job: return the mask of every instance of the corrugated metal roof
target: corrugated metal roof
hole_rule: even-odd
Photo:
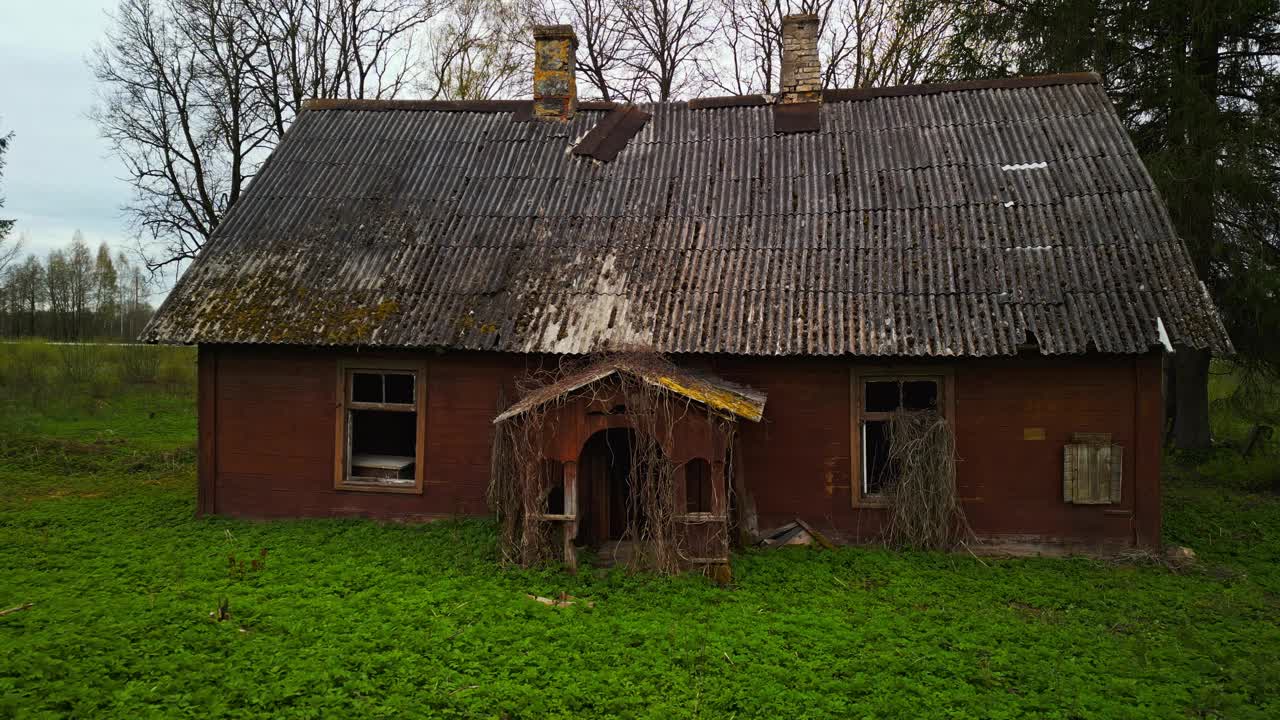
[[[883,94],[828,93],[818,133],[775,134],[772,107],[749,98],[737,105],[720,98],[701,109],[682,102],[642,106],[653,117],[608,164],[572,155],[572,147],[607,114],[605,109],[581,110],[570,123],[520,122],[511,103],[483,112],[425,104],[336,104],[305,111],[143,333],[145,341],[185,343],[269,343],[454,348],[527,352],[582,353],[623,348],[761,355],[1012,355],[1032,332],[1044,353],[1144,352],[1160,344],[1160,323],[1175,344],[1229,351],[1229,340],[1142,163],[1098,83],[1071,79],[989,87],[977,84]]]

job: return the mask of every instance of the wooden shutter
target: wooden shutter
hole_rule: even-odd
[[[1078,504],[1115,504],[1121,502],[1123,463],[1123,447],[1111,443],[1111,435],[1107,433],[1077,433],[1072,435],[1072,442],[1064,447],[1063,502]]]

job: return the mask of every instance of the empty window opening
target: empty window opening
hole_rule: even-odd
[[[701,458],[690,459],[685,465],[686,507],[686,513],[712,513],[712,490],[711,469],[708,461]]]
[[[887,420],[872,420],[863,423],[863,495],[878,496],[883,494],[886,487],[896,476],[890,457],[891,423]]]
[[[543,459],[540,464],[540,483],[546,495],[546,515],[565,515],[564,471],[563,464],[557,460]]]
[[[344,472],[338,486],[354,489],[414,489],[420,487],[417,463],[418,443],[418,410],[416,400],[417,375],[411,371],[347,370],[346,377],[343,416],[345,421]]]
[[[900,405],[900,384],[895,381],[874,381],[865,383],[864,406],[864,412],[894,412]]]
[[[412,405],[415,401],[415,379],[412,373],[354,371],[351,378],[351,401],[356,403]]]
[[[890,456],[893,427],[893,414],[899,412],[939,412],[942,382],[937,377],[885,377],[864,380],[861,384],[862,404],[860,416],[861,466],[860,497],[874,499],[883,497],[897,479],[898,471]]]
[[[932,410],[937,408],[938,386],[937,381],[927,380],[910,380],[901,383],[902,393],[902,407],[907,410],[919,411],[924,410]]]

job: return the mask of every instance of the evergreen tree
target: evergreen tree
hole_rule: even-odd
[[[1168,205],[1174,223],[1221,312],[1246,370],[1276,375],[1280,364],[1280,309],[1274,299],[1280,288],[1280,89],[1280,0],[987,0],[980,2],[952,1],[961,15],[942,68],[952,76],[1032,74],[1090,69],[1099,73]],[[1170,362],[1169,386],[1176,444],[1187,449],[1209,445],[1207,382],[1210,358],[1207,352],[1180,347]]]

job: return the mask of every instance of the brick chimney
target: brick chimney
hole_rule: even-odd
[[[818,53],[819,19],[815,14],[786,15],[782,20],[782,62],[780,84],[780,102],[784,104],[818,102],[821,98],[821,70]]]
[[[533,82],[534,98],[533,114],[535,119],[556,120],[567,120],[573,117],[577,103],[575,69],[577,42],[576,35],[571,25],[546,25],[534,27],[533,32],[535,43],[534,78]]]

